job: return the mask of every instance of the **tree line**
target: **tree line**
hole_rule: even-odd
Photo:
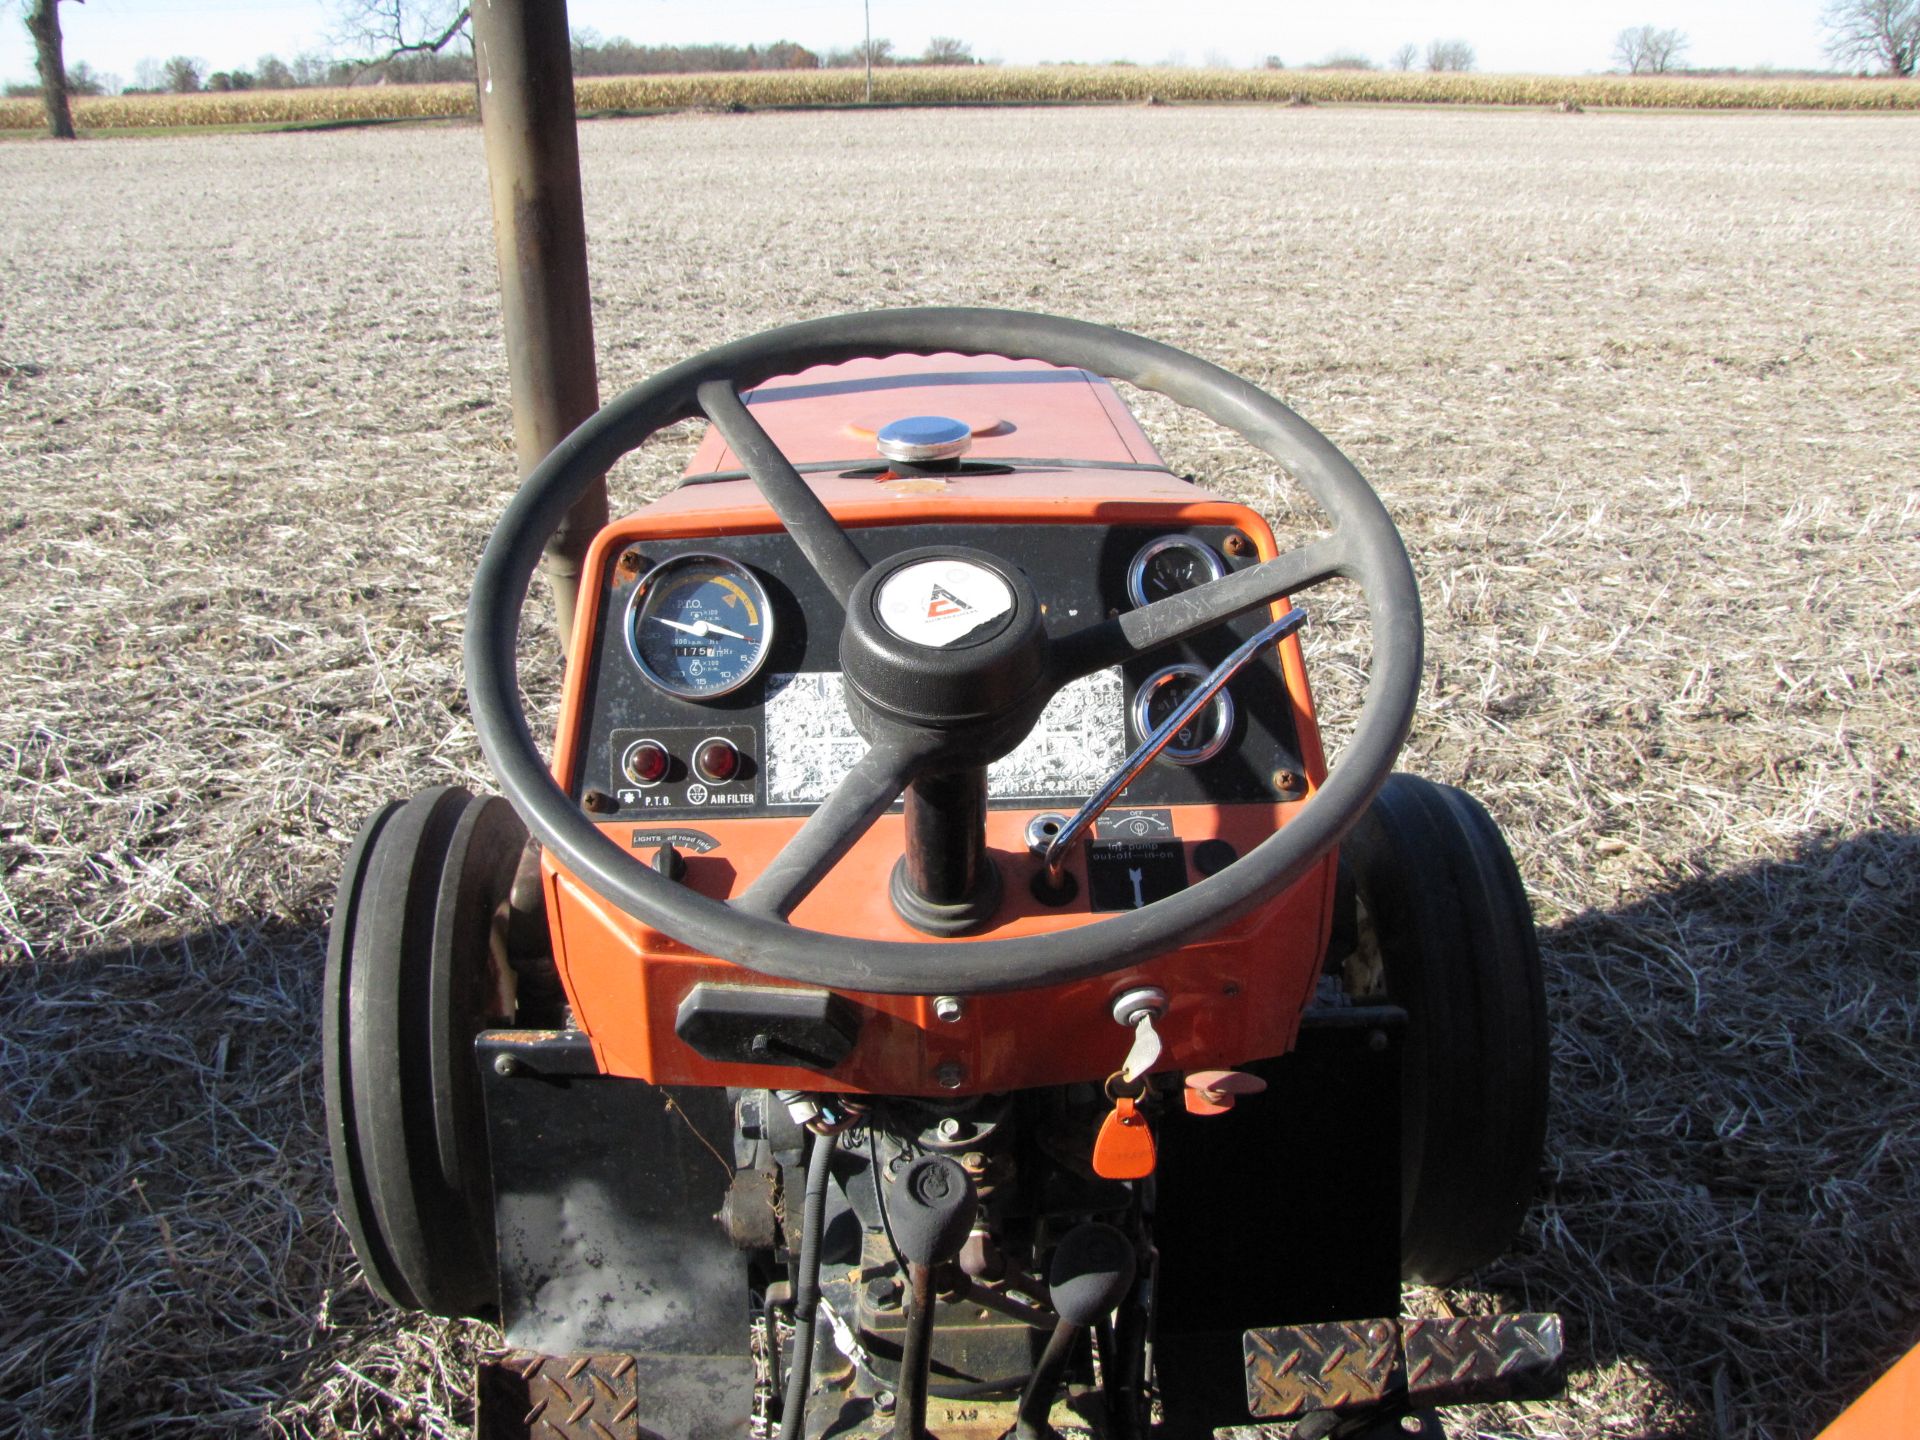
[[[1912,78],[1920,68],[1920,0],[1827,0],[1822,12],[1827,54],[1836,62],[1863,73],[1875,71],[1896,77]],[[1626,28],[1617,34],[1611,55],[1616,68],[1635,75],[1676,73],[1690,46],[1689,36],[1677,29],[1646,24]],[[1435,40],[1424,48],[1424,68],[1430,71],[1469,71],[1475,68],[1475,49],[1463,40]],[[1371,57],[1355,51],[1339,50],[1301,68],[1309,70],[1373,70],[1380,68]],[[1410,42],[1393,50],[1384,68],[1409,72],[1422,64],[1422,50]],[[1269,55],[1264,63],[1270,70],[1287,68],[1279,57]],[[1739,73],[1718,70],[1706,73]]]
[[[184,55],[140,61],[129,84],[80,62],[66,69],[68,95],[222,92],[337,87],[379,83],[400,84],[465,82],[473,80],[472,50],[461,44],[437,51],[409,51],[367,60],[304,53],[285,59],[273,54],[261,56],[252,67],[211,71],[204,60]],[[648,45],[583,29],[575,33],[572,46],[574,74],[584,77],[862,67],[868,58],[865,44],[819,52],[785,39],[766,44]],[[877,37],[871,42],[875,67],[970,65],[978,63],[966,41],[936,36],[919,55],[899,54],[891,41]],[[8,95],[39,94],[41,85],[8,85]]]
[[[202,59],[183,55],[139,62],[130,87],[82,62],[65,65],[57,0],[24,0],[24,20],[35,45],[37,84],[6,86],[7,95],[40,93],[44,100],[51,135],[74,138],[69,96],[163,91],[177,93],[468,80],[473,76],[467,10],[450,0],[336,0],[354,37],[366,44],[371,58],[345,59],[305,52],[288,61],[272,54],[260,57],[252,69],[210,70]],[[902,55],[887,38],[821,53],[785,39],[768,45],[647,45],[582,29],[573,39],[574,73],[592,76],[978,63],[966,41],[936,36],[919,56]],[[1829,58],[1850,68],[1912,78],[1920,67],[1920,0],[1826,0],[1821,15]],[[1647,24],[1620,31],[1612,51],[1615,64],[1635,75],[1674,72],[1689,43],[1682,31]],[[1475,49],[1463,39],[1434,39],[1424,49],[1426,70],[1467,72],[1475,67]],[[1309,69],[1374,69],[1373,60],[1355,52],[1337,52]],[[1396,49],[1386,63],[1394,70],[1411,71],[1423,55],[1411,42]],[[1267,68],[1286,68],[1278,56],[1267,56]]]
[[[1424,68],[1432,72],[1470,72],[1476,67],[1476,53],[1472,45],[1461,39],[1436,39],[1429,42],[1424,51]],[[1378,68],[1370,57],[1356,51],[1339,50],[1331,53],[1322,59],[1299,67],[1306,70],[1373,70]],[[1414,43],[1400,45],[1389,57],[1386,68],[1404,72],[1413,70],[1422,60],[1422,51]],[[1269,55],[1264,63],[1266,69],[1286,69],[1286,65],[1279,56]]]

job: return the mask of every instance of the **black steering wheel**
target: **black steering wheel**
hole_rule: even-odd
[[[692,947],[768,976],[849,990],[906,994],[969,994],[1047,986],[1114,971],[1187,943],[1239,917],[1299,878],[1355,824],[1389,773],[1410,726],[1422,667],[1422,627],[1416,583],[1406,552],[1383,505],[1353,465],[1302,417],[1244,380],[1176,349],[1118,330],[1039,314],[992,309],[926,308],[869,312],[799,323],[712,349],[627,390],[574,431],[528,477],[498,522],[475,574],[464,649],[471,709],[482,747],[510,803],[559,862],[622,911]],[[659,874],[598,829],[556,784],[532,737],[519,699],[516,644],[522,608],[545,542],[590,483],[661,428],[703,414],[721,432],[797,545],[851,617],[840,643],[850,713],[871,748],[748,890],[726,902],[707,898]],[[1256,567],[1058,636],[1047,634],[1014,566],[974,557],[1016,586],[1010,621],[981,655],[961,660],[894,634],[875,609],[882,578],[738,398],[741,391],[809,367],[874,356],[950,353],[1040,360],[1125,381],[1200,411],[1273,457],[1303,484],[1334,524],[1332,531]],[[1102,921],[1040,936],[948,942],[880,941],[804,929],[785,918],[915,779],[981,763],[1016,746],[1059,687],[1337,576],[1353,579],[1362,590],[1374,642],[1365,699],[1352,736],[1326,783],[1288,824],[1228,867],[1173,895]]]

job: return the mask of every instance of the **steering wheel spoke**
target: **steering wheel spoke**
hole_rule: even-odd
[[[932,747],[903,740],[870,747],[824,802],[746,890],[728,903],[737,912],[781,920],[802,902],[902,793],[930,752]]]
[[[1179,641],[1285,596],[1296,595],[1348,570],[1347,548],[1336,531],[1256,566],[1070,633],[1054,641],[1050,663],[1055,684],[1063,684]]]
[[[869,565],[853,541],[748,409],[729,381],[715,379],[698,385],[697,403],[726,440],[815,571],[843,605]]]

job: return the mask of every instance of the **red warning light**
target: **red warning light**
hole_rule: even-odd
[[[655,785],[667,777],[671,764],[670,754],[658,741],[642,740],[629,747],[625,757],[624,768],[629,778],[637,785],[648,786]]]
[[[695,752],[693,767],[699,778],[714,786],[730,783],[739,773],[741,760],[740,753],[732,743],[723,738],[715,737],[702,742]]]

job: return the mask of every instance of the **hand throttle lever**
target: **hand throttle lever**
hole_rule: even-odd
[[[1049,881],[1058,884],[1065,857],[1098,817],[1182,729],[1189,725],[1220,691],[1265,648],[1279,643],[1308,623],[1308,611],[1293,608],[1241,644],[1195,687],[1183,702],[1129,755],[1112,777],[1103,784],[1063,826],[1053,833],[1043,855]]]

